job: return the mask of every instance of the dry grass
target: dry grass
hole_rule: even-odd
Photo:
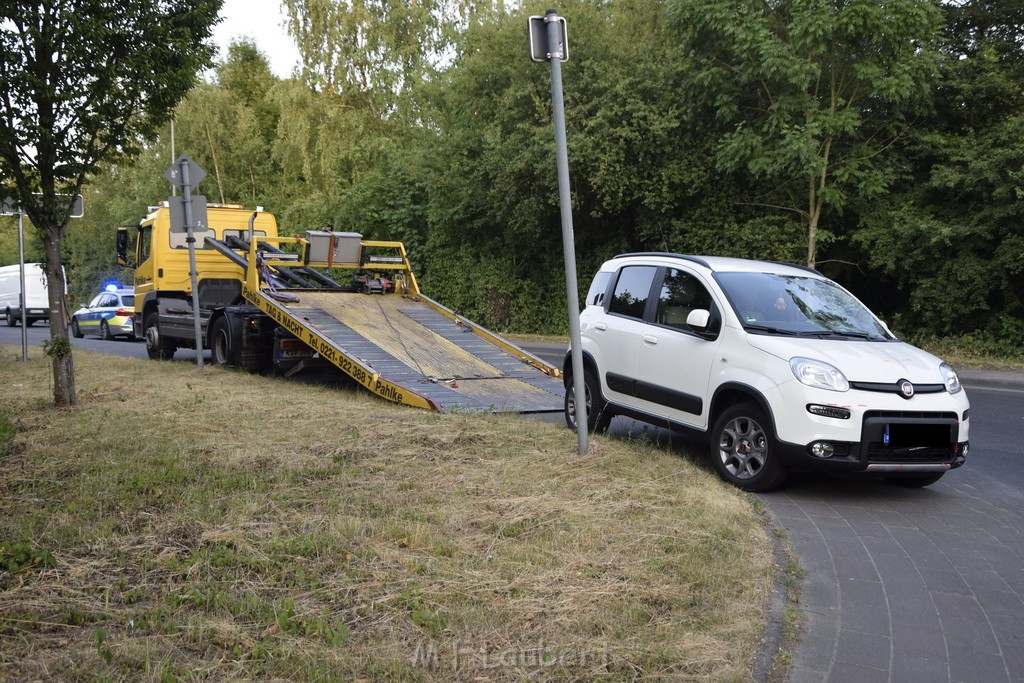
[[[155,363],[75,351],[79,404],[74,410],[54,410],[48,364],[37,352],[24,364],[13,346],[0,350],[0,678],[141,680],[252,679],[396,680],[649,679],[744,681],[762,632],[773,573],[771,543],[747,499],[680,455],[647,443],[594,438],[590,455],[577,458],[575,435],[558,425],[512,416],[441,415],[392,406],[364,394],[176,363]]]

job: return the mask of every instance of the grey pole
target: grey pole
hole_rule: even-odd
[[[561,61],[565,47],[561,43],[561,30],[557,10],[551,9],[546,12],[545,19],[547,31],[548,59],[551,71],[551,85],[556,151],[556,158],[564,257],[569,315],[570,339],[579,454],[588,453],[588,421],[579,318],[580,314],[571,205],[571,197],[568,162],[561,69]]]
[[[26,296],[26,282],[25,271],[23,223],[24,211],[19,209],[18,220],[18,241],[19,251],[20,303],[21,325],[22,358],[23,362],[27,362],[28,356]]]
[[[183,195],[183,204],[185,224],[187,235],[186,241],[188,245],[194,322],[195,345],[197,357],[197,365],[200,370],[204,369],[202,335],[200,318],[194,231],[193,224],[191,190],[188,160],[183,158],[180,164]]]

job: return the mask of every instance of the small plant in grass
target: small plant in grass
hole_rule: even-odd
[[[10,451],[11,445],[16,434],[14,427],[5,413],[0,410],[0,456],[6,455]]]
[[[28,538],[17,542],[0,542],[0,568],[13,574],[24,569],[42,569],[56,567],[56,560],[50,550],[44,547],[39,547]]]

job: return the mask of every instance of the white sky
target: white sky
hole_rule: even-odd
[[[253,39],[258,47],[268,58],[272,73],[281,78],[289,77],[299,61],[298,50],[285,28],[286,17],[280,0],[224,0],[220,15],[224,20],[214,28],[214,39],[220,47],[219,60],[226,59],[228,47],[232,39],[236,40],[246,37]]]

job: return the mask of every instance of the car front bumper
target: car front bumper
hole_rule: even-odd
[[[785,404],[790,408],[783,417],[776,419],[776,432],[785,465],[792,470],[830,470],[880,472],[938,472],[958,467],[963,464],[969,449],[969,403],[963,391],[951,395],[946,392],[919,395],[907,400],[895,394],[858,391],[838,393],[791,386]]]

